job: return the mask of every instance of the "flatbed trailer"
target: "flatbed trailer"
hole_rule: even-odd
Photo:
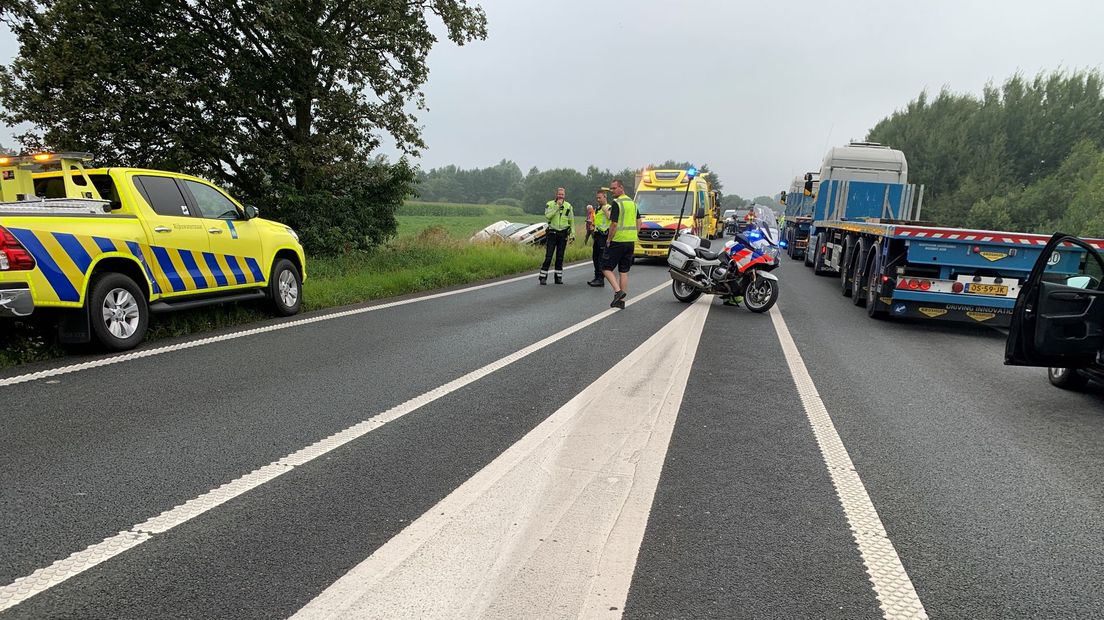
[[[1046,235],[937,227],[914,222],[870,220],[863,221],[818,220],[813,223],[813,251],[806,261],[818,275],[834,275],[839,278],[841,293],[851,298],[856,306],[865,306],[869,316],[876,318],[891,317],[983,323],[998,326],[1009,325],[1021,284],[1026,281],[1035,262],[1050,238]],[[1084,253],[1072,248],[1058,252],[1047,270],[1052,272],[1077,274]],[[1104,248],[1104,242],[1093,241],[1094,247]]]

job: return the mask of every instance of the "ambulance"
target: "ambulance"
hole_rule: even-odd
[[[671,242],[679,231],[679,215],[682,210],[681,230],[709,239],[717,238],[722,235],[723,220],[720,216],[720,196],[711,187],[708,181],[708,174],[700,174],[693,178],[684,170],[645,170],[637,178],[637,185],[634,199],[642,219],[639,227],[634,257],[666,257]]]

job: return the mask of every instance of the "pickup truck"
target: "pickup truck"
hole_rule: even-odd
[[[92,158],[84,153],[41,154],[26,157],[0,156],[0,317],[19,319],[42,313],[57,321],[61,343],[81,343],[95,338],[106,349],[120,351],[135,347],[144,339],[150,314],[225,302],[265,299],[277,316],[298,314],[302,304],[302,283],[306,276],[304,251],[293,229],[258,217],[257,208],[241,205],[227,193],[203,179],[172,172],[131,168],[84,169],[83,163]]]

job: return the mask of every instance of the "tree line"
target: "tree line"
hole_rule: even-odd
[[[419,198],[427,201],[483,204],[496,203],[522,207],[528,213],[543,213],[546,203],[558,187],[564,187],[569,201],[581,206],[593,202],[597,190],[608,185],[613,178],[620,178],[625,184],[627,191],[632,192],[638,170],[634,168],[625,168],[617,171],[590,166],[583,171],[570,168],[559,168],[543,170],[534,167],[524,174],[515,162],[504,159],[492,167],[465,169],[452,165],[417,172],[417,193]],[[723,181],[704,163],[696,167],[707,175],[713,188],[723,192]],[[650,165],[654,169],[688,169],[692,163],[670,160]],[[725,208],[731,204],[734,209],[746,205],[750,202],[734,195],[724,197]]]
[[[400,3],[371,0],[318,0],[288,3],[283,0],[167,0],[135,4],[86,0],[0,0],[0,19],[14,32],[20,48],[13,64],[0,68],[0,121],[13,125],[28,124],[32,129],[18,138],[22,149],[91,151],[102,165],[156,168],[195,174],[222,184],[241,200],[295,228],[310,253],[329,254],[367,248],[395,234],[395,211],[413,191],[417,173],[411,161],[425,147],[414,111],[425,108],[422,88],[428,78],[427,55],[437,40],[430,19],[443,24],[449,40],[461,45],[487,37],[485,11],[465,0],[412,0]],[[393,163],[377,155],[384,136],[389,136],[403,156]]]
[[[1099,71],[1045,72],[1029,79],[1017,73],[999,86],[988,84],[979,96],[953,93],[946,88],[933,97],[923,92],[903,109],[882,120],[869,131],[867,139],[901,149],[908,159],[910,181],[926,185],[922,219],[949,226],[1045,233],[1060,231],[1086,236],[1104,237],[1104,81]]]

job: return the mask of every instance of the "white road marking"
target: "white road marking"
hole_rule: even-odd
[[[314,323],[348,317],[367,313],[486,289],[533,278],[531,274],[499,281],[387,303],[318,315],[300,319],[203,338],[166,346],[140,350],[104,358],[0,379],[0,387],[4,387],[81,371],[198,347],[259,334],[294,328]],[[564,270],[592,265],[588,262],[566,266]]]
[[[770,313],[789,368],[830,476],[868,573],[874,591],[879,601],[884,617],[888,619],[924,619],[928,616],[864,486],[831,419],[777,306]]]
[[[341,618],[572,618],[621,617],[671,435],[710,305],[710,296],[699,300],[534,429],[332,585],[292,617],[297,620]]]
[[[113,537],[82,550],[0,588],[0,613],[78,574],[214,508],[362,436],[384,425],[580,331],[593,324],[620,311],[610,308],[478,369],[275,461],[147,520]],[[666,282],[625,301],[630,306],[669,286]]]

